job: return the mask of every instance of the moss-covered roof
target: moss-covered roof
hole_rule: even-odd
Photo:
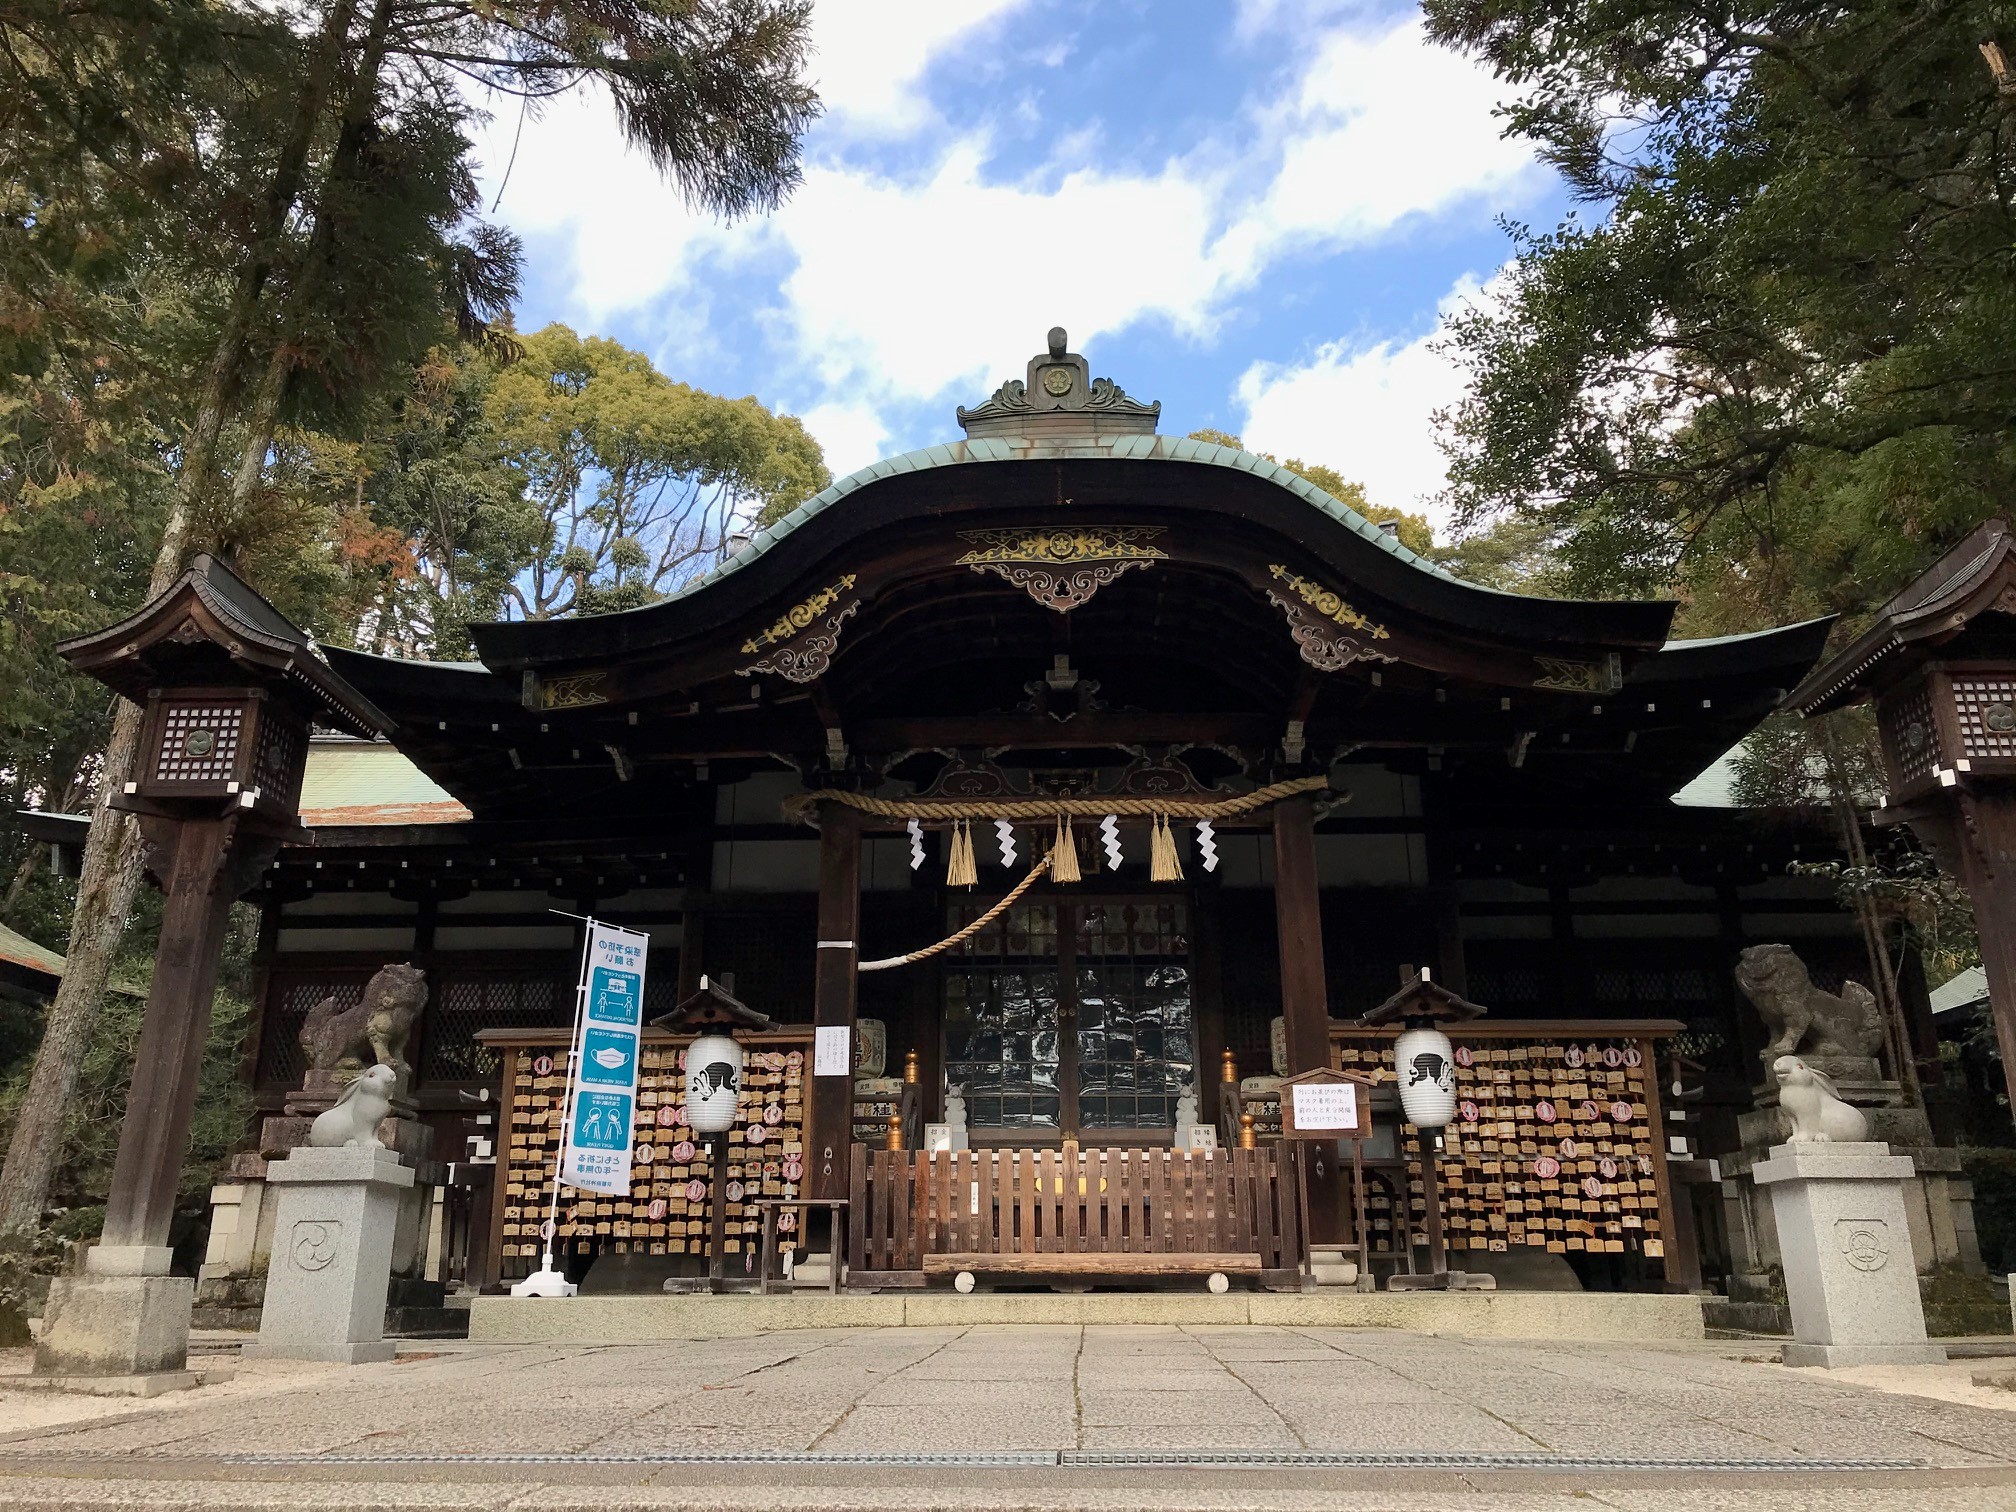
[[[311,827],[426,824],[461,822],[471,818],[469,810],[431,779],[410,758],[390,745],[339,738],[317,738],[311,745],[304,774],[301,807],[302,822]]]

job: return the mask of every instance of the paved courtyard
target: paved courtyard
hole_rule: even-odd
[[[1245,1507],[1835,1507],[1852,1484],[1857,1510],[2016,1507],[2016,1393],[1971,1386],[1972,1362],[1871,1376],[1784,1370],[1764,1345],[1621,1346],[1464,1339],[1368,1330],[1175,1327],[983,1327],[778,1333],[689,1343],[591,1346],[416,1345],[391,1364],[346,1368],[268,1363],[242,1365],[229,1381],[139,1404],[0,1388],[0,1506],[368,1506]],[[863,1456],[922,1453],[978,1456],[971,1465],[879,1465]],[[1250,1464],[1183,1464],[1198,1451],[1251,1452]],[[1098,1451],[1140,1451],[1134,1466],[1088,1464]],[[1359,1464],[1293,1462],[1307,1453],[1366,1456]],[[757,1463],[690,1463],[693,1455],[756,1454]],[[1746,1473],[1686,1461],[1760,1461]]]

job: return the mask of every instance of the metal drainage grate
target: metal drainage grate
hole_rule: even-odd
[[[190,1461],[252,1467],[447,1465],[490,1466],[796,1466],[1022,1468],[1295,1468],[1503,1470],[1637,1472],[1795,1473],[1926,1470],[1930,1462],[1920,1459],[1801,1457],[1768,1458],[1586,1455],[1561,1453],[1249,1451],[1227,1450],[1062,1450],[959,1453],[896,1452],[781,1451],[699,1451],[675,1453],[237,1453],[218,1455],[167,1455],[112,1453],[55,1456],[66,1459],[113,1459],[151,1463]]]
[[[1058,1463],[1069,1466],[1142,1468],[1151,1466],[1232,1467],[1440,1468],[1473,1470],[1626,1471],[1815,1472],[1928,1469],[1930,1463],[1921,1459],[1758,1458],[1587,1455],[1541,1452],[1398,1452],[1376,1453],[1308,1451],[1107,1451],[1062,1451]]]
[[[1932,1468],[1924,1459],[1842,1458],[1736,1458],[1519,1453],[1182,1450],[1012,1451],[966,1453],[801,1451],[698,1451],[678,1453],[295,1453],[161,1454],[118,1451],[39,1451],[24,1442],[0,1452],[0,1467],[11,1461],[118,1462],[133,1465],[195,1464],[269,1468],[410,1466],[648,1466],[932,1468],[1228,1468],[1440,1469],[1469,1471],[1771,1473],[1918,1471]]]
[[[698,1451],[679,1453],[508,1453],[320,1454],[248,1453],[203,1457],[215,1462],[238,1466],[500,1465],[797,1466],[1046,1468],[1059,1465],[1059,1451],[1011,1451],[980,1453],[891,1453],[816,1451]]]

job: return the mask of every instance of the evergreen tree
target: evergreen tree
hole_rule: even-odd
[[[0,12],[0,201],[0,263],[17,298],[62,325],[72,318],[78,271],[107,247],[173,260],[177,230],[190,230],[184,259],[200,340],[180,426],[157,455],[169,481],[145,590],[163,592],[199,542],[223,542],[251,555],[272,526],[285,534],[300,524],[280,477],[288,424],[353,422],[432,340],[444,310],[468,339],[484,341],[515,286],[517,248],[508,236],[474,222],[475,190],[467,160],[465,84],[530,103],[585,84],[605,90],[626,132],[697,206],[729,216],[771,206],[797,182],[797,140],[817,105],[802,77],[808,9],[800,0],[564,0],[526,12],[477,0],[314,0],[292,7],[130,0],[111,7],[4,0]],[[126,776],[138,735],[137,709],[120,702],[104,752],[63,979],[0,1171],[0,1228],[33,1223],[46,1201],[71,1091],[140,874],[132,826],[104,801]]]

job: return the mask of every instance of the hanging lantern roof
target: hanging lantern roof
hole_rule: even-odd
[[[171,587],[114,625],[58,643],[57,651],[77,670],[94,677],[134,701],[144,703],[152,689],[247,683],[267,688],[315,723],[366,739],[392,731],[394,722],[325,662],[309,634],[291,622],[217,558],[201,553]]]
[[[669,1012],[650,1021],[651,1027],[674,1033],[743,1029],[754,1031],[769,1031],[778,1028],[777,1023],[766,1015],[744,1003],[712,978],[702,975],[698,989]]]
[[[1462,1023],[1484,1016],[1489,1010],[1432,981],[1430,969],[1424,966],[1419,971],[1405,970],[1402,987],[1384,1002],[1361,1016],[1360,1022],[1368,1026],[1421,1023]]]

